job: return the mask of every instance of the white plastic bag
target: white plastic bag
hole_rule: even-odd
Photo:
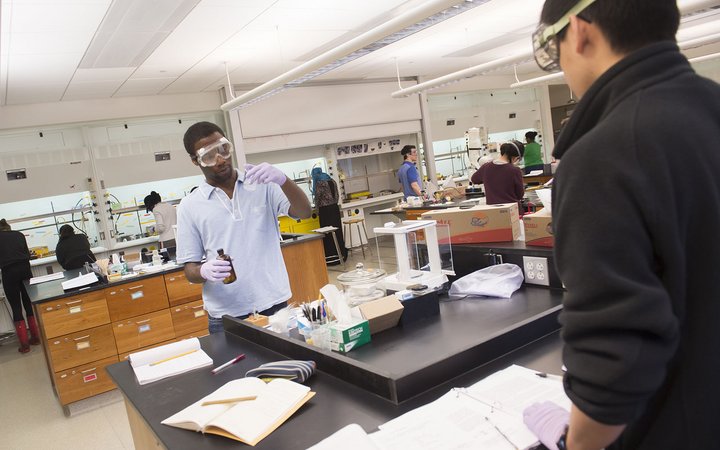
[[[491,266],[478,270],[459,279],[453,282],[448,295],[455,296],[482,296],[508,298],[519,288],[524,280],[524,276],[522,270],[517,265],[505,263]]]

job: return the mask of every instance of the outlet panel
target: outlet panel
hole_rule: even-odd
[[[541,257],[537,257],[523,256],[523,266],[525,277],[525,283],[549,286],[549,271],[547,258]]]

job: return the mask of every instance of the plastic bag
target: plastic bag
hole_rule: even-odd
[[[524,280],[524,276],[521,268],[514,264],[505,263],[491,266],[478,270],[459,279],[453,282],[448,295],[455,296],[482,296],[508,298],[519,288]]]

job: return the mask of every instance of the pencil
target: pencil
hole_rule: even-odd
[[[255,400],[258,396],[248,396],[244,397],[239,397],[226,399],[207,401],[204,402],[200,405],[203,406],[233,403]]]
[[[186,352],[170,357],[154,362],[149,364],[150,366],[154,366],[168,361],[182,357],[195,352],[198,350],[196,349],[197,350],[193,350]]]

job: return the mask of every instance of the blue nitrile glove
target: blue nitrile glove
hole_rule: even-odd
[[[524,410],[523,415],[524,423],[538,438],[541,443],[550,450],[558,450],[557,443],[564,432],[569,422],[569,412],[551,401],[546,401],[541,403],[535,403]]]
[[[216,259],[210,259],[200,266],[200,274],[206,281],[222,281],[230,274],[231,268],[231,264],[229,261]]]
[[[251,183],[262,184],[275,183],[282,186],[287,179],[287,176],[280,170],[266,162],[257,165],[247,164],[245,166],[245,181]]]

